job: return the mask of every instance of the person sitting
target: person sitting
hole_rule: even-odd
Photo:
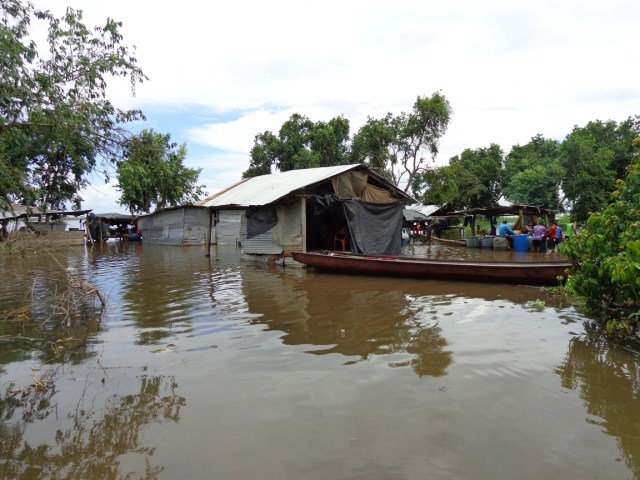
[[[509,244],[509,249],[512,250],[513,248],[513,237],[511,236],[515,235],[515,233],[508,225],[506,220],[503,220],[503,221],[498,230],[498,234],[499,236],[507,239]]]

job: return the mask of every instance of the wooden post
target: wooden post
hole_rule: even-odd
[[[205,256],[209,257],[210,255],[211,239],[212,221],[213,211],[211,207],[208,207],[208,226],[206,234],[206,251]]]
[[[307,229],[306,206],[306,198],[302,196],[301,201],[301,217],[302,239],[302,251],[307,253]]]
[[[523,211],[521,208],[519,211],[519,218],[520,228],[521,232],[524,232],[526,227],[526,226],[524,222],[524,216]]]

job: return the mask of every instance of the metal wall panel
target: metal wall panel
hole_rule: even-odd
[[[215,227],[215,238],[217,243],[222,244],[234,244],[241,240],[241,229],[242,221],[244,218],[244,210],[222,210],[218,212],[218,222]],[[245,223],[245,237],[246,235],[246,221]]]
[[[273,245],[273,228],[264,233],[251,238],[242,240],[242,253],[249,254],[279,254],[283,252],[283,245]]]
[[[204,245],[208,223],[207,209],[194,207],[186,207],[156,212],[151,215],[139,218],[138,227],[141,229],[144,241],[150,244],[179,245]]]

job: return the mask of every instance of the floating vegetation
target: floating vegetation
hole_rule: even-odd
[[[535,300],[526,302],[523,307],[527,308],[532,309],[536,311],[542,311],[545,309],[546,305],[545,301],[538,299]]]
[[[49,254],[61,269],[55,269],[48,273],[35,276],[31,287],[26,296],[28,303],[15,309],[0,313],[0,318],[13,323],[23,329],[30,325],[34,326],[38,329],[44,329],[57,325],[69,328],[76,321],[83,321],[91,318],[100,321],[107,306],[107,300],[104,294],[96,287],[82,278],[67,271],[59,261],[50,252]]]
[[[5,397],[3,401],[12,407],[11,412],[17,408],[22,409],[22,418],[26,421],[30,421],[47,417],[55,407],[51,400],[56,391],[54,381],[54,371],[48,371],[41,376],[39,370],[33,369],[33,380],[31,384],[27,386],[18,386],[13,382],[5,382],[8,384],[5,390]]]

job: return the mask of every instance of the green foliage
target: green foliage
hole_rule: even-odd
[[[186,157],[186,145],[182,145],[176,149],[177,145],[171,142],[169,134],[163,135],[152,130],[145,130],[141,133],[127,140],[124,151],[125,159],[118,164],[117,173],[119,188],[122,192],[119,203],[125,206],[133,213],[149,213],[152,205],[159,209],[171,206],[177,206],[198,201],[205,193],[202,186],[196,185],[201,169],[194,169],[186,168],[183,164]]]
[[[120,23],[108,18],[104,26],[89,30],[82,22],[82,12],[69,8],[61,18],[54,17],[50,12],[38,10],[30,3],[19,0],[0,0],[0,171],[3,175],[0,185],[0,201],[4,203],[20,202],[45,207],[59,207],[67,201],[73,201],[78,207],[81,200],[77,192],[87,184],[87,175],[98,168],[97,159],[110,160],[115,156],[125,135],[120,124],[143,118],[141,111],[117,109],[106,97],[107,80],[113,77],[126,77],[131,81],[132,93],[136,84],[146,79],[128,48],[121,45]],[[31,21],[47,25],[46,49],[38,48],[33,38]],[[49,53],[43,57],[38,54],[44,51]]]
[[[459,156],[455,156],[450,160],[449,165],[425,172],[420,178],[423,187],[428,187],[423,197],[423,202],[429,204],[445,205],[447,209],[458,210],[468,208],[496,206],[501,194],[500,181],[503,153],[498,145],[493,144],[489,147],[473,150],[467,149]]]
[[[390,113],[383,119],[370,118],[354,137],[353,144],[354,159],[358,163],[364,163],[399,186],[403,185],[405,193],[412,189],[416,196],[422,186],[422,175],[428,171],[427,164],[437,156],[440,138],[446,133],[452,114],[452,109],[446,97],[437,91],[430,97],[418,97],[410,113],[404,113],[394,116]]]
[[[271,173],[273,167],[283,172],[288,170],[349,164],[349,145],[348,141],[350,128],[348,120],[341,116],[333,118],[328,122],[313,122],[306,117],[298,114],[293,114],[281,127],[277,136],[268,131],[255,136],[251,154],[250,166],[243,174],[244,178]]]
[[[540,312],[544,311],[546,304],[544,300],[537,299],[535,300],[526,302],[524,306],[526,307],[524,308],[529,308],[534,310]]]
[[[573,264],[573,270],[568,281],[568,288],[585,297],[587,307],[605,322],[609,322],[608,328],[615,326],[622,331],[637,327],[637,322],[640,318],[640,160],[636,159],[628,169],[628,174],[625,181],[618,180],[617,188],[612,195],[612,201],[602,212],[593,214],[588,219],[586,228],[581,234],[570,238],[561,245],[561,252],[569,258]],[[640,138],[635,142],[640,148]]]
[[[584,127],[576,127],[560,146],[559,162],[563,172],[561,187],[572,211],[572,216],[578,221],[585,221],[591,212],[598,212],[608,203],[610,193],[615,189],[615,180],[623,178],[625,170],[631,163],[633,154],[632,147],[633,138],[640,132],[640,118],[635,116],[620,124],[612,121],[605,122],[597,121],[590,122]]]
[[[254,137],[254,144],[250,153],[251,159],[249,169],[243,173],[243,178],[258,176],[272,173],[272,165],[274,165],[277,159],[279,146],[277,137],[267,130],[266,132],[259,134]]]
[[[420,183],[416,181],[422,173],[426,172],[427,158],[434,158],[438,152],[439,139],[446,133],[452,110],[447,99],[441,93],[434,93],[431,97],[417,98],[411,113],[402,113],[396,117],[389,112],[383,119],[369,118],[366,123],[350,141],[348,120],[341,116],[334,118],[328,122],[313,122],[303,115],[295,114],[282,125],[277,136],[269,131],[256,135],[252,149],[250,167],[242,176],[247,177],[271,173],[273,168],[283,171],[296,169],[360,163],[367,165],[379,174],[398,185],[402,184],[405,192],[412,188],[419,188]]]
[[[458,167],[449,165],[428,170],[421,175],[420,179],[425,192],[422,198],[423,203],[430,204],[439,205],[447,211],[459,210],[464,208],[464,199],[466,195],[462,189],[469,185],[473,185],[474,181],[473,175],[465,170],[460,170]]]
[[[395,141],[398,135],[398,127],[396,119],[389,113],[382,119],[376,119],[369,117],[365,125],[362,126],[353,139],[351,153],[352,153],[353,163],[360,163],[365,164],[374,171],[392,181],[392,172],[387,168],[397,162],[399,145]]]
[[[540,134],[532,138],[530,142],[523,146],[515,145],[505,159],[501,182],[503,194],[507,200],[513,203],[542,206],[546,208],[556,209],[560,205],[559,196],[559,190],[562,172],[557,160],[559,143],[557,141],[544,139]]]

